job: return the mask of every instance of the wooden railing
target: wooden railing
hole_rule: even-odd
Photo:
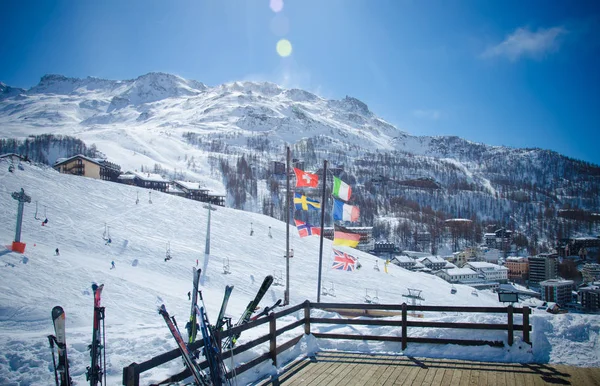
[[[269,350],[228,372],[227,379],[244,372],[269,359],[276,368],[278,364],[277,358],[279,354],[293,347],[306,335],[311,334],[311,324],[336,324],[401,327],[401,336],[359,335],[323,333],[312,333],[317,338],[399,342],[404,351],[409,343],[431,343],[444,344],[504,346],[504,341],[499,341],[414,337],[408,336],[408,327],[464,329],[477,330],[496,330],[507,331],[507,343],[512,346],[515,331],[522,331],[522,341],[531,345],[530,339],[529,308],[499,307],[422,306],[377,304],[314,303],[307,301],[298,305],[231,329],[216,333],[217,340],[220,342],[230,336],[269,323],[269,333],[225,351],[221,353],[223,361],[269,341]],[[449,312],[472,313],[495,313],[506,314],[508,322],[492,324],[409,320],[409,312]],[[141,373],[180,357],[179,349],[175,349],[139,364],[134,362],[123,369],[123,386],[138,386]],[[362,319],[319,318],[311,316],[311,309],[318,309],[336,311],[342,315],[387,316],[399,315],[402,319],[388,319],[384,320]],[[303,317],[278,329],[276,320],[304,309]],[[305,332],[278,345],[277,337],[302,325]],[[181,381],[192,375],[187,369],[164,380],[158,384]],[[204,346],[201,340],[190,345],[191,352]],[[522,314],[522,324],[514,324],[514,314]],[[207,360],[198,364],[203,369],[208,367]]]

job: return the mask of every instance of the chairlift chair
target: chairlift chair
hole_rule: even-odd
[[[230,266],[229,262],[229,258],[228,257],[223,259],[223,274],[231,274]]]

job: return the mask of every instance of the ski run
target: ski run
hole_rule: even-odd
[[[176,348],[184,352],[189,342],[189,329],[168,326],[172,315],[178,321],[196,328],[196,340],[211,340],[211,323],[226,329],[228,319],[232,325],[247,321],[273,306],[284,297],[284,286],[275,285],[285,280],[285,224],[272,218],[254,213],[219,207],[211,215],[211,253],[204,255],[208,213],[201,203],[152,191],[152,203],[142,200],[136,205],[136,197],[148,196],[147,190],[109,182],[60,174],[49,168],[25,164],[22,170],[8,171],[8,163],[0,161],[0,234],[5,246],[14,241],[17,203],[10,195],[23,189],[33,200],[24,206],[21,240],[27,245],[24,255],[0,249],[0,385],[47,385],[86,384],[121,385],[123,367],[135,362],[139,363]],[[532,348],[461,347],[442,345],[409,345],[404,355],[509,362],[565,363],[573,365],[600,366],[600,322],[597,316],[576,314],[550,315],[531,302],[522,305],[532,305]],[[402,303],[409,288],[421,289],[424,305],[498,306],[497,294],[483,290],[473,297],[471,286],[455,285],[456,293],[452,294],[450,284],[435,276],[411,272],[390,264],[387,271],[371,269],[380,259],[350,248],[344,249],[361,260],[362,268],[353,272],[331,270],[333,258],[331,241],[325,239],[323,261],[323,287],[335,289],[335,296],[321,295],[323,302],[365,303],[365,290],[378,294],[380,303]],[[299,238],[295,227],[291,227],[290,305],[316,299],[319,237]],[[388,342],[321,341],[308,336],[278,358],[281,364],[318,350],[332,350],[401,353],[399,346]],[[159,382],[185,369],[182,358],[142,373],[140,384]],[[278,371],[267,361],[250,371],[236,375],[237,384],[245,384]],[[495,316],[441,314],[429,317],[431,321],[495,322]],[[369,335],[369,327],[327,326],[329,332],[342,333],[353,330]],[[233,365],[239,365],[264,352],[259,348],[235,356]],[[34,217],[35,201],[47,208],[47,223],[43,225]],[[239,344],[261,335],[264,331],[247,330],[232,343]],[[441,332],[430,329],[420,329],[417,333],[427,337]],[[455,338],[469,338],[472,331],[453,332]],[[201,361],[206,352],[190,353],[193,361]],[[489,339],[503,339],[501,333],[489,332]],[[212,382],[209,370],[197,377]],[[220,379],[221,363],[216,363],[213,371]],[[169,245],[171,260],[165,261],[165,245]],[[274,282],[262,292],[264,279]],[[110,244],[102,235],[110,228]],[[287,322],[293,321],[302,315],[288,315]],[[192,294],[199,296],[203,296],[192,306]],[[225,297],[227,285],[236,289]],[[223,274],[226,261],[231,273]],[[296,335],[295,330],[282,338]]]

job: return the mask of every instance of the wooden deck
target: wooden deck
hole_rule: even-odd
[[[523,364],[479,362],[445,359],[414,358],[405,356],[336,352],[320,352],[314,357],[294,362],[288,365],[278,379],[264,380],[256,384],[262,386],[283,384],[291,386],[296,385],[324,386],[377,385],[429,385],[456,386],[503,385],[507,386],[518,385],[542,385],[546,384],[563,385],[600,385],[600,368],[584,368],[560,365]]]

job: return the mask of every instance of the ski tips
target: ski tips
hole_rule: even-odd
[[[52,319],[54,320],[62,316],[64,319],[65,315],[64,310],[61,306],[55,306],[52,310]]]

